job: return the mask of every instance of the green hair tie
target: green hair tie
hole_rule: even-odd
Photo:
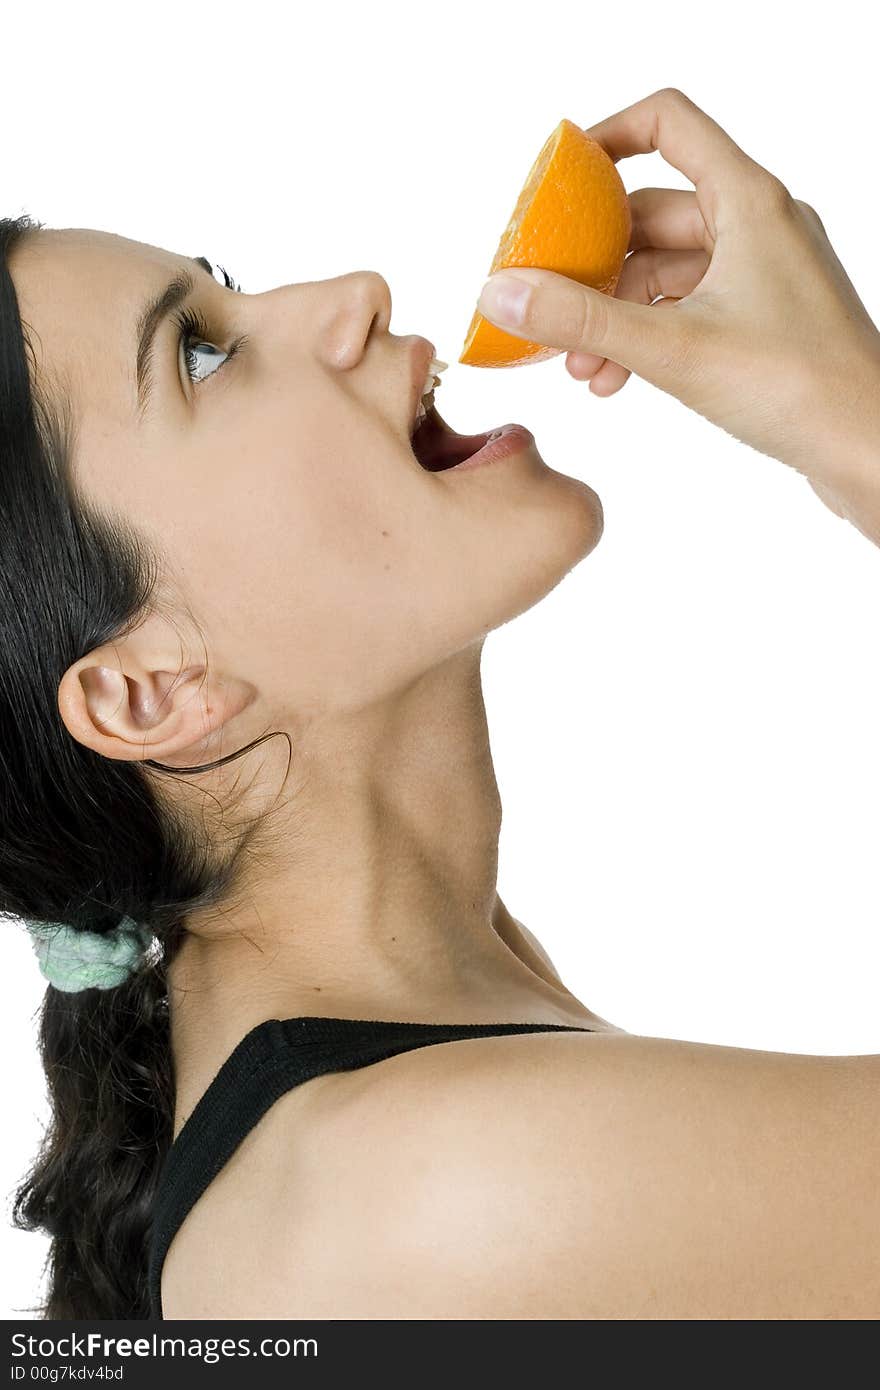
[[[141,962],[152,938],[152,932],[129,917],[124,917],[114,930],[105,934],[76,929],[64,924],[31,922],[26,924],[36,952],[41,972],[56,989],[66,992],[76,992],[91,988],[110,989],[122,984]]]

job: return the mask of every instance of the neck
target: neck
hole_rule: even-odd
[[[169,970],[173,1047],[178,1081],[178,1124],[248,1029],[269,1018],[308,1015],[433,1022],[588,1022],[592,1016],[568,990],[500,900],[496,886],[501,807],[491,756],[479,671],[479,650],[469,649],[424,676],[391,703],[313,724],[295,746],[290,781],[296,785],[284,807],[283,831],[273,816],[273,839],[259,881],[251,882],[219,920],[187,920],[188,934]]]

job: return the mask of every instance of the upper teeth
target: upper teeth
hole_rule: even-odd
[[[447,369],[448,364],[436,358],[432,357],[427,370],[425,384],[412,427],[412,434],[424,418],[432,402],[434,388],[441,384],[439,373]]]

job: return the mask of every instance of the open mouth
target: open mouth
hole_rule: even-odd
[[[441,418],[432,400],[424,418],[415,430],[411,440],[411,448],[420,466],[427,471],[444,471],[471,457],[482,448],[496,431],[490,431],[470,436],[458,434]]]

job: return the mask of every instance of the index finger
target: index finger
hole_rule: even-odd
[[[715,121],[678,89],[666,88],[654,93],[585,130],[586,134],[602,145],[614,162],[636,154],[659,151],[665,160],[692,181],[698,191],[717,194],[722,184],[741,176],[754,162]]]

